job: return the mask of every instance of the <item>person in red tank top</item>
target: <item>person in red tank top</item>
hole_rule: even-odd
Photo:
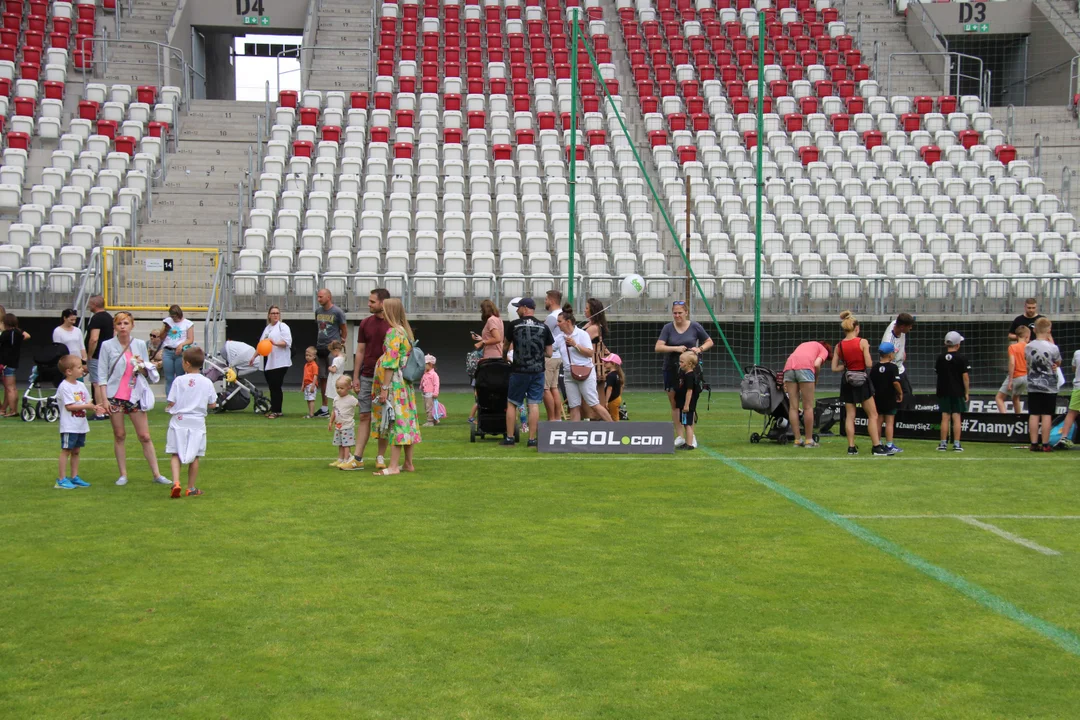
[[[858,455],[858,450],[855,444],[855,415],[856,405],[861,405],[868,419],[868,429],[872,444],[872,455],[889,455],[893,453],[880,443],[881,426],[873,396],[873,389],[866,372],[873,366],[868,341],[859,337],[861,328],[858,319],[849,311],[843,311],[840,316],[845,339],[838,344],[832,362],[832,371],[837,372],[844,371],[841,380],[840,399],[845,405],[845,428],[848,441],[848,455]]]

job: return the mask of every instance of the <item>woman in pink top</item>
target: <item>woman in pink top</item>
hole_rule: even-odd
[[[795,438],[795,446],[815,447],[819,444],[813,440],[813,432],[815,392],[818,374],[823,363],[831,357],[832,348],[829,343],[821,341],[811,341],[800,344],[787,360],[784,369],[783,377],[785,390],[789,401],[789,419]],[[805,438],[800,437],[799,406],[800,395],[803,403],[803,424],[805,428]]]
[[[481,360],[503,358],[504,328],[498,309],[493,301],[485,298],[480,304],[481,318],[484,323],[484,327],[479,335],[473,332],[474,348],[481,351]],[[474,422],[477,409],[475,402],[468,419],[470,423]]]

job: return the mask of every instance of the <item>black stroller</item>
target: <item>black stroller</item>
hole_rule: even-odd
[[[503,437],[506,432],[506,414],[508,387],[511,370],[511,364],[503,359],[493,358],[480,361],[474,374],[477,409],[476,422],[470,426],[470,442],[476,442],[477,437],[483,439],[487,436]],[[519,430],[515,427],[515,441],[519,438]]]
[[[783,445],[794,439],[794,434],[790,426],[789,412],[790,405],[783,387],[782,373],[778,373],[764,366],[752,366],[747,369],[740,386],[740,395],[742,407],[765,416],[762,432],[751,432],[749,439],[751,444],[760,443],[762,439],[771,440]],[[819,435],[815,432],[812,438],[814,442],[819,442]]]
[[[245,343],[234,341],[226,341],[223,349],[217,355],[205,357],[202,374],[213,382],[218,393],[217,407],[216,412],[237,411],[245,410],[254,399],[253,411],[257,414],[264,414],[270,410],[270,399],[245,377],[262,371],[263,362],[257,357],[255,348]]]
[[[64,378],[59,368],[59,360],[69,353],[67,346],[61,343],[52,343],[35,350],[33,357],[35,365],[31,372],[28,385],[22,398],[21,418],[28,423],[39,418],[51,423],[59,419],[59,407],[55,398],[55,391]]]

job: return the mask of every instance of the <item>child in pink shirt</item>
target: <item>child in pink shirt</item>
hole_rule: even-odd
[[[439,417],[436,413],[437,400],[440,389],[440,378],[435,370],[436,356],[428,354],[425,358],[425,371],[420,383],[420,387],[423,394],[427,421],[423,427],[433,427],[439,423]]]

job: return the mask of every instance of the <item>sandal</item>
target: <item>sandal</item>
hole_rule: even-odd
[[[385,469],[374,471],[373,474],[375,476],[389,476],[401,473],[400,471],[396,472],[391,472],[389,468],[383,468]]]
[[[806,440],[801,438],[797,440],[792,444],[796,447],[805,447],[806,445]]]

